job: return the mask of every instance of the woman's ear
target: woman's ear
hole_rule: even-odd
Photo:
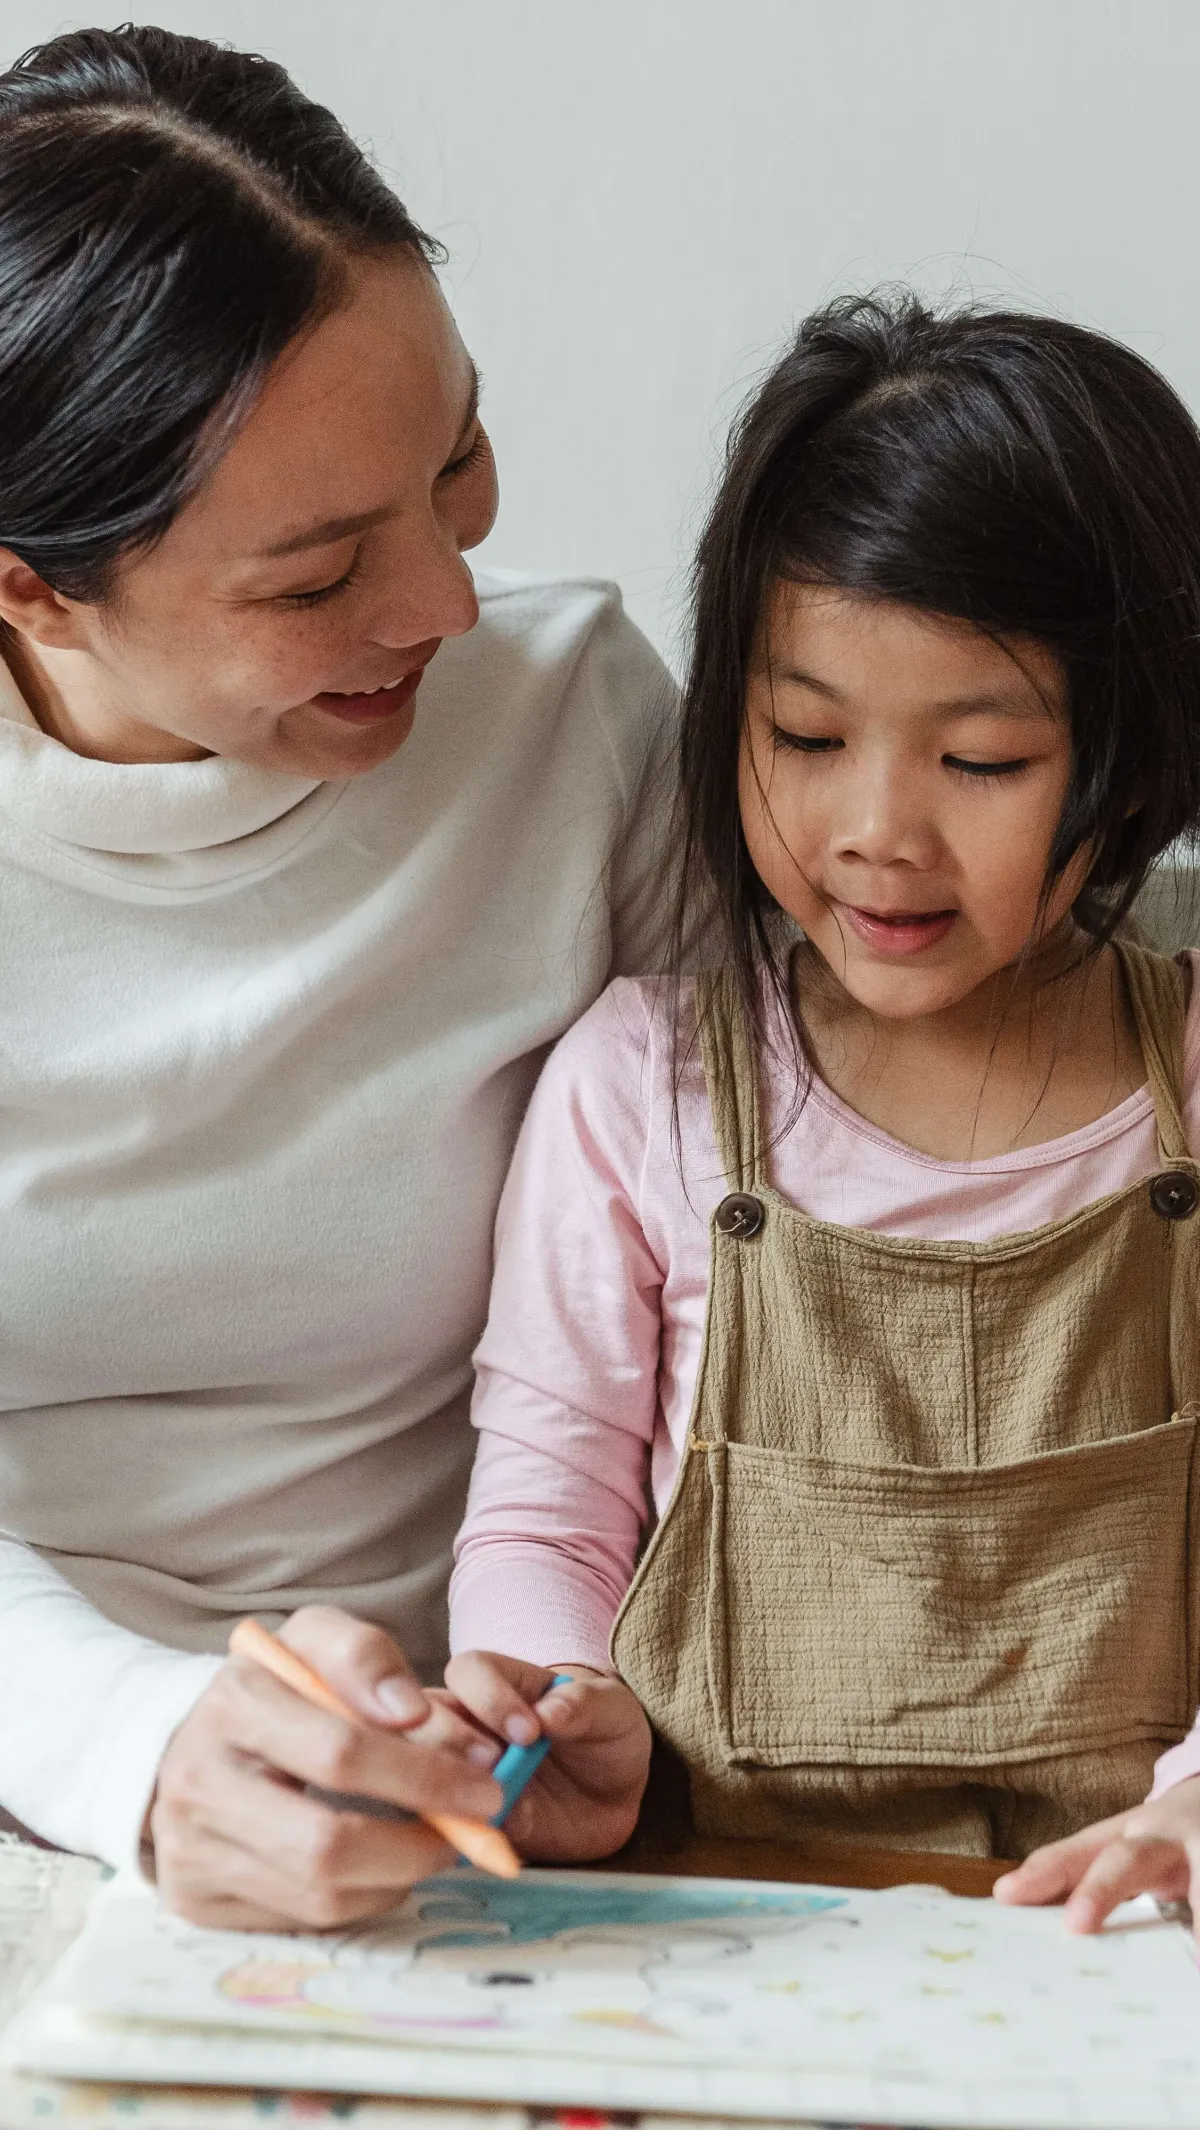
[[[55,591],[27,564],[8,548],[0,547],[0,618],[23,636],[44,648],[67,649],[82,648],[83,641],[76,604]]]

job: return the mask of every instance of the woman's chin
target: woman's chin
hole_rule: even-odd
[[[415,722],[415,702],[407,702],[385,719],[356,723],[330,716],[311,704],[296,713],[292,729],[283,721],[268,755],[258,756],[256,766],[268,767],[282,773],[325,781],[341,780],[370,772],[392,756],[410,736]]]

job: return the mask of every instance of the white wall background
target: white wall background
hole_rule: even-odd
[[[834,291],[896,276],[1057,310],[1127,338],[1200,406],[1200,7],[1195,0],[152,0],[133,17],[258,48],[282,60],[372,148],[416,214],[451,246],[450,289],[482,369],[505,497],[488,551],[496,562],[617,577],[637,618],[661,644],[674,643],[686,557],[730,412],[771,348],[804,310]],[[119,19],[120,0],[92,15],[66,14],[51,0],[0,0],[0,47],[6,62],[29,43],[79,21]]]

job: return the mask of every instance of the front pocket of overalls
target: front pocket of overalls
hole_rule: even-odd
[[[1194,1717],[1196,1637],[1190,1533],[1197,1420],[1189,1416],[1149,1430],[1012,1464],[968,1469],[852,1465],[732,1443],[708,1451],[713,1498],[707,1597],[707,1648],[710,1689],[723,1752],[738,1763],[982,1764],[1033,1759],[1122,1741],[1181,1737]]]

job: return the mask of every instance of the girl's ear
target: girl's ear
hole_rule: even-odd
[[[77,603],[56,592],[10,549],[0,547],[0,618],[21,635],[46,648],[75,649],[83,647],[83,633],[80,628]]]

